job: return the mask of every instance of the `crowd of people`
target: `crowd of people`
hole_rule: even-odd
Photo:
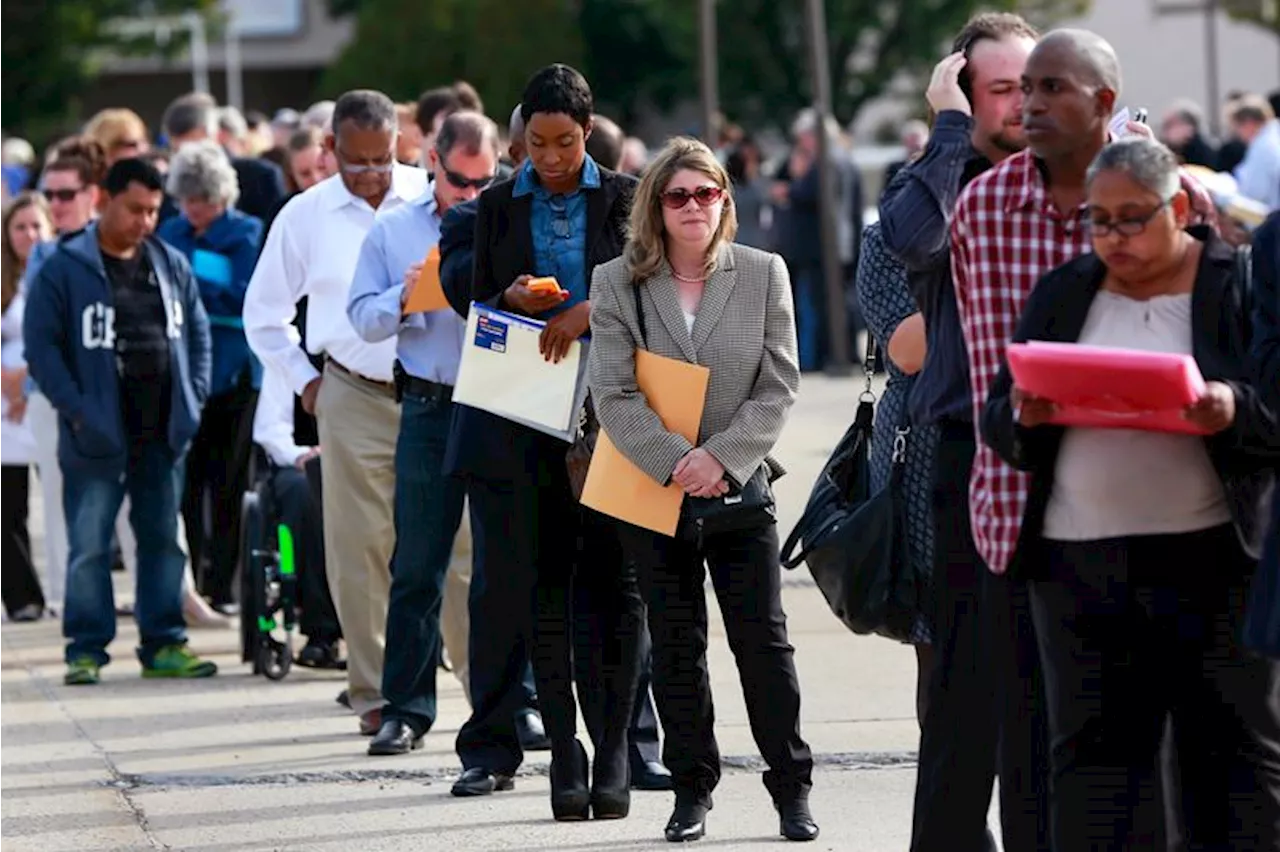
[[[816,158],[824,146],[836,153],[838,229],[852,328],[864,323],[890,374],[876,413],[873,477],[903,462],[911,572],[930,581],[915,618],[920,746],[912,850],[994,850],[986,813],[998,777],[1003,849],[1280,849],[1280,638],[1243,640],[1245,613],[1275,626],[1280,584],[1280,497],[1273,496],[1280,446],[1280,123],[1266,100],[1242,94],[1228,113],[1243,150],[1213,149],[1190,106],[1174,108],[1156,135],[1142,123],[1112,128],[1122,92],[1120,58],[1100,36],[1076,29],[1040,34],[1016,14],[983,13],[968,21],[926,92],[931,124],[909,126],[909,158],[891,167],[876,223],[863,228],[861,182],[834,126],[807,110],[791,126],[792,148],[769,177],[760,146],[730,128],[716,147],[678,136],[653,153],[596,110],[588,80],[565,64],[537,70],[501,129],[465,82],[428,90],[412,105],[367,88],[297,111],[246,117],[199,92],[176,99],[163,114],[161,147],[131,110],[104,110],[15,180],[3,213],[3,604],[11,622],[61,616],[68,685],[99,684],[118,622],[111,573],[117,559],[133,574],[142,676],[200,679],[218,670],[188,647],[187,626],[225,626],[241,609],[241,495],[264,480],[297,543],[303,665],[346,671],[345,703],[374,757],[415,751],[437,722],[437,673],[448,659],[472,710],[457,736],[457,797],[509,792],[527,750],[550,750],[550,811],[557,821],[626,818],[632,789],[673,791],[667,841],[703,838],[721,771],[707,665],[707,574],[720,606],[781,836],[809,842],[820,834],[808,803],[815,760],[801,732],[800,688],[787,631],[771,483],[785,472],[774,451],[805,372],[823,368],[830,349]],[[540,320],[540,353],[555,362],[588,333],[586,435],[601,430],[642,473],[685,494],[675,535],[645,530],[586,508],[565,441],[453,399],[473,304]],[[1017,387],[1004,356],[1008,344],[1035,339],[1192,355],[1207,383],[1183,415],[1198,435],[1057,426],[1054,403]],[[696,441],[668,429],[639,387],[640,352],[708,367],[710,381]],[[1239,221],[1184,166],[1234,170],[1238,193],[1270,212],[1264,222]],[[44,494],[46,566],[41,584],[26,529],[31,467]],[[414,309],[432,279],[436,262],[445,308]],[[470,528],[471,559],[453,556],[463,527]]]

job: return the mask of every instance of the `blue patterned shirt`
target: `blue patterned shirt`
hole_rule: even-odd
[[[517,174],[512,192],[513,199],[532,194],[531,233],[535,257],[535,272],[537,276],[553,276],[570,295],[567,301],[542,316],[550,317],[588,299],[588,284],[586,277],[587,199],[585,190],[598,189],[601,185],[599,166],[587,155],[581,172],[578,189],[568,194],[554,194],[541,187],[531,161],[527,159]]]

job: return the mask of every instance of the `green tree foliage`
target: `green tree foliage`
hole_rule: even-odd
[[[662,108],[698,97],[698,25],[696,0],[431,0],[329,0],[333,14],[357,14],[357,36],[325,80],[326,95],[349,87],[377,85],[399,100],[411,98],[430,86],[465,77],[477,86],[494,116],[502,116],[518,99],[522,84],[535,69],[552,61],[579,62],[604,109],[626,122],[646,103]],[[899,75],[926,73],[956,31],[977,8],[1021,9],[1042,26],[1085,9],[1090,0],[825,0],[835,112],[843,122],[852,118],[863,103],[883,93]],[[722,0],[718,4],[718,66],[722,110],[737,120],[755,125],[787,123],[795,110],[810,100],[803,0]]]
[[[1280,38],[1280,0],[1222,0],[1222,4],[1230,16],[1236,19],[1259,26]]]
[[[0,7],[2,50],[0,56],[0,82],[4,127],[19,130],[37,144],[72,125],[79,114],[79,98],[97,71],[95,59],[110,53],[121,54],[154,53],[159,49],[153,36],[125,37],[114,32],[107,22],[142,15],[170,15],[193,11],[211,13],[217,0],[44,0],[11,0]],[[185,46],[185,41],[176,34],[167,49],[176,50]]]

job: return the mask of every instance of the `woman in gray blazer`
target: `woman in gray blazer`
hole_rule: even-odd
[[[673,139],[649,168],[636,193],[624,256],[596,268],[592,284],[590,388],[599,421],[621,452],[658,483],[678,483],[686,494],[681,528],[693,501],[722,496],[746,484],[763,465],[771,480],[784,472],[770,455],[795,400],[799,377],[791,288],[785,264],[779,256],[732,243],[737,226],[728,177],[709,148],[696,140]],[[740,674],[753,734],[769,767],[763,779],[781,816],[781,833],[791,840],[814,840],[819,832],[807,808],[813,758],[799,731],[799,688],[782,605],[778,536],[771,519],[732,533],[666,536],[619,523],[622,545],[636,565],[649,609],[656,700],[667,738],[663,756],[674,777],[676,805],[665,835],[672,842],[701,838],[720,770],[706,660],[707,614],[703,585],[708,566]],[[639,349],[709,367],[710,381],[697,447],[665,428],[636,385],[635,354]]]

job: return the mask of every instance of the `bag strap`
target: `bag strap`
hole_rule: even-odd
[[[633,283],[632,286],[634,296],[637,319],[643,345],[647,350],[647,335],[644,310],[643,310],[641,294],[639,285]]]

